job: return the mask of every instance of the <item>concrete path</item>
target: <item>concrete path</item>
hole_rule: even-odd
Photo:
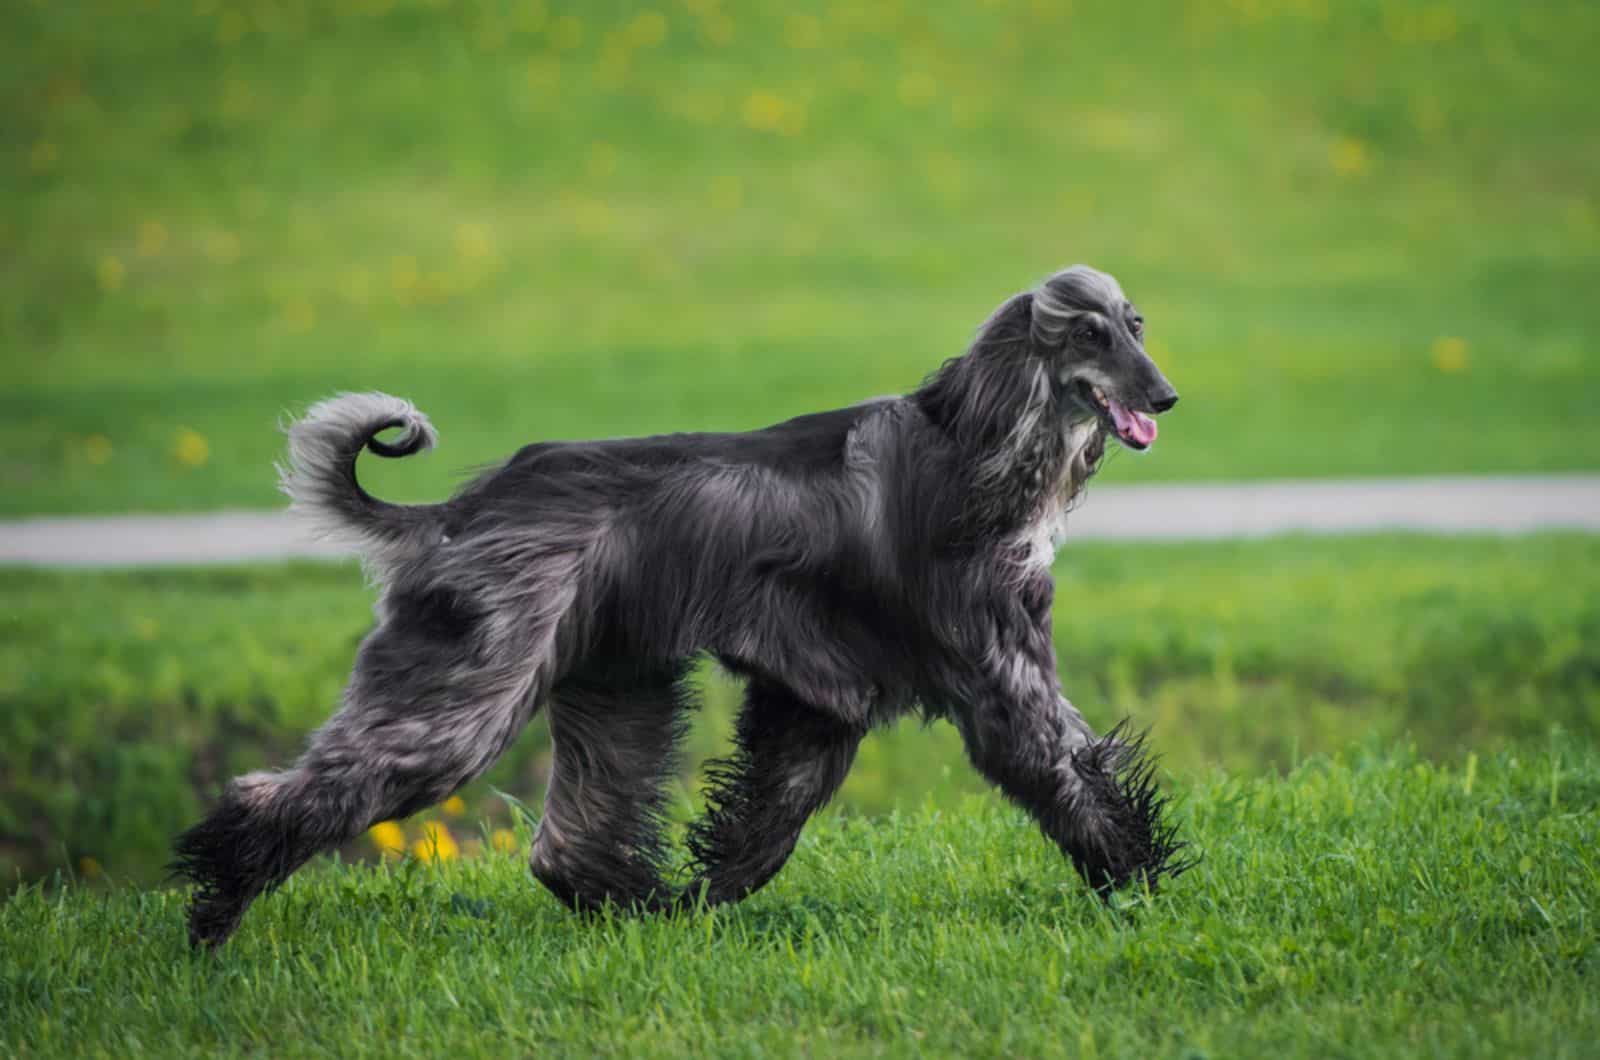
[[[1145,486],[1094,486],[1069,520],[1068,540],[1193,540],[1248,538],[1287,533],[1334,534],[1395,530],[1452,533],[1512,533],[1559,529],[1600,532],[1600,474],[1296,481]],[[337,559],[348,553],[310,535],[285,512],[236,511],[206,514],[27,519],[0,523],[0,564],[64,567],[107,567],[220,564],[300,558]]]

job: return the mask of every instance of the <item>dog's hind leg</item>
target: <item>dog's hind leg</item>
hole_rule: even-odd
[[[780,684],[757,678],[751,680],[737,724],[735,754],[709,766],[708,813],[690,827],[688,842],[697,873],[683,898],[691,902],[703,896],[708,905],[737,901],[761,888],[782,868],[792,852],[806,820],[832,797],[846,777],[865,731],[805,703]]]
[[[562,901],[577,910],[595,910],[609,903],[630,912],[664,908],[671,904],[671,890],[663,880],[665,853],[662,819],[690,704],[683,665],[593,665],[561,682],[552,695],[549,715],[554,748],[554,764],[542,820],[529,857],[532,874]]]
[[[354,837],[378,821],[410,814],[440,801],[488,768],[522,729],[555,678],[559,610],[553,609],[514,629],[474,610],[459,598],[436,590],[423,594],[397,594],[386,601],[383,623],[363,641],[341,710],[310,738],[306,751],[290,770],[249,774],[233,780],[210,815],[176,840],[174,870],[197,884],[190,907],[190,940],[195,945],[217,946],[228,939],[252,900],[279,884],[314,855]]]

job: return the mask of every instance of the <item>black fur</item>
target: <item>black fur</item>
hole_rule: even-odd
[[[948,362],[913,394],[805,416],[760,431],[530,445],[441,505],[393,506],[361,492],[353,468],[362,446],[393,456],[431,445],[433,429],[410,404],[382,395],[348,395],[317,406],[293,429],[285,485],[299,507],[360,541],[383,597],[340,709],[290,770],[238,778],[209,817],[178,840],[177,869],[197,884],[190,931],[197,943],[222,943],[248,905],[321,849],[439,800],[487,768],[538,708],[549,702],[556,768],[531,861],[534,874],[573,908],[667,909],[685,901],[734,902],[765,884],[786,861],[806,819],[838,789],[864,732],[912,711],[957,724],[974,765],[1028,812],[1095,888],[1157,882],[1186,868],[1139,740],[1096,736],[1060,691],[1049,621],[1054,596],[1049,564],[1067,507],[1099,462],[1110,432],[1142,449],[1156,433],[1147,413],[1169,408],[1177,396],[1141,348],[1142,321],[1110,276],[1077,266],[1000,306],[965,354]],[[704,653],[750,679],[733,756],[713,767],[708,814],[690,829],[691,877],[682,889],[668,879],[659,816],[685,713],[684,667]],[[407,433],[392,446],[372,436],[397,425]]]

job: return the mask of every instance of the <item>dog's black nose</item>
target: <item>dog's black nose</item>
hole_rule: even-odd
[[[1169,389],[1162,393],[1152,395],[1150,399],[1152,407],[1156,413],[1164,413],[1170,409],[1178,403],[1179,396],[1175,390]]]

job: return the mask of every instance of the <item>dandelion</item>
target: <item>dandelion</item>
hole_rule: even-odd
[[[87,855],[80,858],[78,862],[79,874],[86,879],[97,879],[103,875],[103,868],[100,862],[93,857]]]
[[[54,167],[59,157],[59,151],[56,144],[50,141],[40,140],[33,145],[29,157],[30,166],[36,172],[43,172]]]
[[[465,801],[458,795],[452,795],[441,804],[442,811],[449,816],[458,817],[464,814],[467,808]]]
[[[499,828],[492,831],[490,838],[490,844],[493,850],[502,853],[515,853],[519,845],[516,834],[511,829]]]
[[[1468,345],[1465,340],[1456,336],[1442,336],[1434,340],[1431,349],[1432,359],[1436,368],[1441,372],[1448,374],[1458,374],[1467,370]]]
[[[750,95],[743,104],[742,113],[746,126],[763,131],[776,131],[786,135],[795,135],[804,129],[805,111],[802,105],[789,101],[769,92],[759,91]]]
[[[208,441],[196,431],[186,427],[179,430],[173,449],[173,457],[185,467],[197,468],[206,464],[209,458],[210,450]]]
[[[414,856],[420,861],[426,863],[452,861],[459,856],[460,850],[454,838],[442,822],[425,822],[422,827],[422,837],[413,842],[411,849]]]
[[[1351,137],[1344,137],[1335,141],[1329,148],[1329,160],[1336,173],[1345,177],[1354,177],[1364,175],[1371,167],[1371,158],[1367,145],[1361,140]]]
[[[118,257],[109,254],[101,257],[97,266],[97,277],[100,287],[107,292],[116,292],[122,288],[126,274],[126,268]]]
[[[406,840],[403,828],[396,822],[391,820],[377,823],[369,829],[368,836],[383,856],[398,856],[406,850]]]
[[[84,440],[83,447],[84,456],[89,463],[96,466],[101,466],[109,461],[113,453],[113,447],[111,441],[102,434],[94,434],[89,436]]]

